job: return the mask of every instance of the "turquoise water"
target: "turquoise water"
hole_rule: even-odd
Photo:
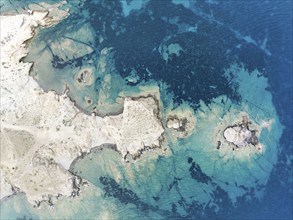
[[[158,87],[160,91],[160,107],[164,125],[169,111],[179,106],[186,109],[191,107],[193,116],[196,120],[195,128],[190,136],[180,139],[174,139],[169,131],[165,131],[167,146],[163,149],[154,149],[143,152],[140,158],[134,160],[129,157],[129,162],[125,162],[119,153],[104,146],[98,147],[82,158],[78,158],[71,166],[70,171],[83,178],[86,183],[82,186],[80,196],[73,198],[64,198],[54,201],[54,209],[45,203],[38,209],[32,207],[26,200],[25,195],[16,195],[1,202],[1,219],[29,218],[38,219],[131,219],[141,218],[153,219],[270,218],[291,218],[292,177],[290,173],[292,164],[292,143],[290,136],[292,125],[292,105],[286,103],[292,93],[292,81],[288,80],[292,64],[288,60],[293,55],[288,51],[278,51],[285,43],[278,40],[281,33],[283,38],[290,35],[285,29],[274,31],[282,24],[292,20],[288,8],[292,7],[288,0],[277,6],[272,2],[253,1],[249,2],[220,2],[210,1],[194,3],[190,1],[169,1],[132,1],[128,6],[126,1],[85,1],[81,4],[70,2],[71,15],[59,24],[49,29],[40,30],[30,44],[29,54],[24,61],[35,62],[31,74],[45,90],[54,90],[61,94],[67,89],[68,94],[78,107],[88,114],[94,113],[100,116],[121,112],[123,107],[123,96],[135,96],[143,90]],[[236,150],[224,141],[219,132],[230,125],[241,123],[244,111],[252,122],[262,128],[258,138],[263,147],[262,151],[253,146]],[[162,51],[165,46],[177,44],[183,49],[176,53],[169,53],[167,61]],[[81,72],[89,71],[89,77],[78,81]],[[217,150],[218,140],[222,141],[221,147]],[[285,18],[279,15],[280,12],[289,15]],[[292,47],[292,42],[288,41],[286,47]],[[276,207],[268,211],[268,207]]]

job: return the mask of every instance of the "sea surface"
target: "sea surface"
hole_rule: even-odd
[[[29,53],[24,61],[35,62],[31,74],[45,91],[54,90],[61,94],[67,89],[70,97],[86,114],[94,113],[100,116],[110,115],[122,111],[123,107],[117,100],[122,94],[134,94],[144,87],[158,86],[160,90],[163,116],[171,109],[178,107],[183,109],[191,108],[197,121],[195,132],[187,138],[168,143],[169,153],[166,157],[154,151],[144,152],[140,158],[124,161],[119,153],[113,150],[113,146],[98,146],[88,154],[75,160],[70,169],[73,174],[81,176],[87,183],[82,186],[80,196],[73,198],[60,198],[53,208],[44,203],[40,209],[33,208],[22,193],[1,201],[1,219],[212,219],[292,219],[292,104],[292,2],[288,0],[119,0],[97,0],[73,1],[69,0],[67,6],[72,14],[54,27],[40,30],[29,44]],[[234,155],[235,151],[221,154],[214,146],[217,141],[208,132],[220,124],[219,115],[226,120],[235,121],[236,115],[245,109],[258,125],[264,120],[274,120],[272,128],[261,133],[260,140],[267,148],[263,154],[254,154],[252,149],[249,159]],[[1,11],[19,11],[32,3],[43,1],[31,1],[4,2]],[[82,87],[76,79],[79,73],[87,68],[93,72],[94,83]]]

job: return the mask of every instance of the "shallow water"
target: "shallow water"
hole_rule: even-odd
[[[34,62],[34,67],[31,74],[45,90],[56,90],[61,94],[68,87],[71,99],[87,113],[95,113],[102,116],[122,111],[121,93],[136,95],[140,86],[159,85],[161,94],[161,107],[163,119],[169,110],[182,104],[191,106],[197,122],[195,130],[190,137],[173,142],[167,135],[168,149],[166,155],[155,149],[144,152],[140,158],[126,163],[115,150],[97,148],[83,158],[77,159],[71,167],[71,171],[89,182],[89,186],[83,186],[80,196],[70,199],[63,198],[55,204],[55,209],[50,208],[44,203],[40,210],[32,208],[23,195],[16,195],[1,202],[1,218],[6,219],[26,218],[109,219],[118,218],[133,219],[138,217],[149,219],[178,218],[197,219],[218,218],[223,219],[236,218],[251,219],[292,218],[292,33],[292,3],[288,1],[182,1],[144,1],[133,3],[134,10],[130,11],[126,1],[89,1],[81,5],[71,3],[71,15],[59,24],[54,27],[40,31],[30,45],[30,52],[25,60]],[[217,149],[218,136],[210,131],[221,124],[227,126],[242,120],[240,116],[242,111],[246,111],[253,122],[260,126],[264,121],[273,120],[271,129],[263,128],[259,140],[265,147],[261,152],[254,148],[246,149],[244,154],[233,150],[228,145]],[[77,79],[78,73],[88,68],[92,71],[91,80],[80,83]],[[179,46],[175,52],[168,47],[175,44]],[[60,45],[64,47],[63,51],[59,50]]]

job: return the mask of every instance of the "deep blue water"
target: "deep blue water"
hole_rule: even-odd
[[[190,164],[189,171],[192,178],[199,182],[206,183],[210,182],[214,189],[215,202],[221,204],[221,210],[219,216],[224,219],[232,218],[243,219],[292,219],[292,135],[293,131],[292,122],[292,1],[280,0],[265,1],[259,0],[195,1],[181,0],[184,4],[188,3],[189,8],[185,8],[182,4],[175,4],[168,0],[152,0],[148,2],[139,10],[131,11],[128,16],[124,17],[122,4],[118,0],[104,1],[87,0],[82,8],[78,8],[69,18],[52,29],[52,33],[67,22],[79,21],[84,15],[79,11],[88,11],[91,16],[87,19],[94,29],[96,36],[102,36],[104,40],[100,42],[92,42],[96,49],[91,55],[67,61],[61,60],[56,55],[52,60],[52,66],[56,69],[62,69],[68,66],[81,66],[85,60],[96,59],[98,51],[106,47],[114,48],[113,58],[115,65],[115,74],[119,74],[123,79],[129,77],[131,71],[135,70],[140,79],[136,82],[127,82],[127,86],[133,86],[144,85],[153,80],[166,83],[173,94],[175,102],[179,104],[183,101],[188,101],[196,111],[200,99],[209,104],[210,100],[221,95],[228,95],[234,102],[238,102],[242,99],[230,86],[228,81],[223,74],[225,69],[232,63],[241,63],[250,71],[257,69],[267,76],[270,84],[269,89],[273,96],[273,100],[282,123],[286,127],[280,141],[281,146],[277,164],[274,168],[266,187],[264,198],[260,201],[255,200],[239,203],[238,207],[233,208],[225,192],[219,187],[213,184],[210,177],[201,172],[200,167],[190,158],[185,162]],[[132,204],[142,212],[149,211],[158,213],[167,218],[184,218],[176,210],[175,206],[169,212],[142,201],[136,193],[120,185],[109,177],[99,176],[98,181],[99,187],[103,188],[105,196],[114,198],[124,204]],[[211,210],[205,210],[195,202],[185,209],[187,218],[196,217],[202,218],[215,217]],[[177,44],[185,48],[185,52],[180,52],[180,57],[173,54],[168,62],[162,58],[162,44]],[[178,185],[180,178],[174,178],[171,188]],[[94,92],[98,92],[101,81],[97,80]],[[154,197],[154,201],[160,198]],[[180,203],[184,204],[184,198]]]
[[[232,62],[241,62],[250,71],[257,69],[263,72],[268,77],[273,98],[282,122],[286,127],[281,140],[282,148],[279,157],[279,161],[272,174],[266,190],[265,198],[261,202],[255,201],[249,204],[245,203],[235,209],[230,208],[228,199],[220,216],[228,218],[260,218],[264,219],[271,218],[292,218],[292,156],[289,162],[286,158],[292,154],[292,3],[288,1],[215,1],[211,4],[206,1],[190,1],[191,10],[184,7],[180,4],[175,5],[170,1],[158,1],[151,1],[141,10],[132,12],[125,18],[122,13],[121,5],[115,1],[100,3],[90,0],[86,6],[92,16],[90,21],[98,34],[105,34],[105,40],[98,47],[102,48],[111,46],[115,48],[115,66],[122,77],[127,77],[133,68],[135,69],[142,83],[151,79],[160,80],[167,83],[174,94],[175,100],[179,103],[183,100],[187,101],[196,108],[198,102],[201,98],[207,103],[214,97],[225,94],[237,102],[239,98],[229,86],[227,81],[223,76],[223,71]],[[162,58],[160,52],[161,43],[178,43],[187,49],[178,57],[172,54],[172,61],[166,63]],[[196,216],[200,208],[195,203],[189,210],[189,216]],[[196,32],[186,31],[185,26],[193,27],[197,25]],[[110,28],[115,20],[115,29]],[[122,33],[117,36],[116,32],[121,30]],[[105,24],[106,32],[102,31]],[[217,86],[215,90],[210,85]],[[171,20],[176,18],[176,22]]]
[[[121,14],[121,5],[112,3],[111,12],[115,10],[118,14],[110,13],[105,13],[105,9],[92,1],[87,5],[92,14],[98,13],[92,17],[91,24],[99,29],[99,21],[104,20],[109,27],[114,18],[117,22],[117,29],[122,27],[127,30],[118,36],[114,35],[117,30],[106,32],[107,40],[102,43],[106,46],[112,45],[116,49],[115,57],[117,70],[124,78],[128,75],[131,69],[135,69],[142,80],[154,79],[163,81],[170,85],[170,90],[175,93],[176,101],[187,100],[196,106],[200,98],[207,102],[212,98],[224,93],[237,101],[237,96],[229,87],[227,81],[222,76],[223,69],[232,62],[242,62],[250,70],[257,68],[267,75],[270,85],[269,89],[273,95],[273,99],[282,122],[286,127],[281,140],[282,149],[279,156],[279,161],[272,174],[266,190],[265,198],[260,202],[254,202],[248,205],[243,205],[232,211],[230,217],[241,218],[292,218],[292,156],[288,163],[287,157],[292,154],[292,2],[284,0],[268,1],[241,1],[206,1],[189,1],[191,10],[184,7],[180,4],[176,5],[168,1],[150,1],[142,10],[133,12],[125,19]],[[178,43],[189,49],[180,57],[172,56],[172,62],[165,63],[160,56],[159,47],[162,42],[169,43]],[[194,26],[199,23],[196,33],[182,30],[182,26]],[[177,24],[169,22],[177,16]],[[209,85],[217,85],[217,90],[213,89]],[[148,74],[147,68],[153,75]]]
[[[214,16],[219,18],[224,23],[244,34],[250,36],[258,42],[262,42],[266,36],[269,40],[266,46],[272,55],[266,58],[265,66],[270,84],[270,90],[273,95],[273,99],[282,122],[286,127],[281,139],[282,151],[280,152],[278,164],[274,170],[266,190],[265,198],[261,202],[249,207],[244,207],[237,209],[233,215],[242,218],[272,218],[277,219],[281,218],[288,219],[292,219],[292,183],[287,182],[292,176],[292,158],[290,163],[286,165],[286,157],[292,154],[292,55],[292,2],[288,1],[227,1],[221,8],[215,6],[211,8],[214,12]],[[201,9],[207,13],[210,9],[206,7],[204,3]],[[228,16],[220,16],[224,14]]]
[[[215,20],[224,24],[222,25],[239,32],[243,35],[250,36],[260,45],[264,42],[265,38],[269,39],[265,47],[270,51],[271,56],[265,56],[265,63],[255,61],[257,67],[264,65],[270,84],[270,90],[273,95],[273,99],[282,122],[286,126],[281,141],[282,149],[279,156],[279,161],[272,174],[266,190],[265,198],[260,202],[247,206],[240,207],[233,211],[232,216],[236,218],[248,218],[255,219],[259,218],[266,219],[292,219],[292,181],[289,181],[292,176],[292,158],[288,164],[286,157],[292,154],[292,74],[292,2],[283,0],[267,1],[258,1],[251,0],[247,1],[216,1],[220,4],[208,4],[204,1],[197,1],[194,5],[195,11],[204,15],[212,15]],[[247,56],[251,56],[251,50]],[[248,59],[244,58],[244,62]]]

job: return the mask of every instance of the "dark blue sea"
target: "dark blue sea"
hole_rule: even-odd
[[[207,114],[206,119],[201,115],[197,120],[205,132],[217,125],[208,109],[213,112],[217,97],[227,97],[238,109],[244,102],[249,106],[251,117],[259,121],[267,110],[272,112],[271,117],[281,123],[271,131],[261,135],[265,144],[272,145],[265,154],[266,162],[254,158],[255,164],[250,166],[245,162],[235,162],[236,156],[224,163],[208,148],[212,143],[211,139],[201,136],[200,132],[189,138],[170,144],[172,155],[167,157],[159,156],[154,159],[143,158],[134,160],[127,164],[121,159],[118,153],[110,149],[95,149],[89,154],[75,161],[70,171],[90,182],[96,188],[90,189],[77,203],[63,201],[59,209],[56,203],[57,216],[69,219],[135,219],[139,218],[148,219],[292,219],[292,161],[293,106],[292,93],[293,78],[292,67],[292,20],[293,14],[292,1],[288,0],[115,0],[86,0],[81,2],[68,0],[71,15],[52,28],[41,30],[31,44],[31,48],[26,60],[35,63],[31,74],[45,90],[54,90],[61,94],[64,84],[68,85],[70,98],[87,114],[94,113],[99,116],[112,114],[122,108],[114,103],[121,91],[134,91],[142,86],[159,85],[164,108],[171,102],[174,108],[189,105],[198,117],[202,111]],[[52,40],[66,36],[80,30],[75,36],[77,44],[82,42],[94,50],[76,57],[69,52],[65,57],[55,48],[51,48],[52,55],[47,58],[48,68],[43,69],[44,59],[38,61],[42,48],[37,47],[42,42],[48,44]],[[2,218],[58,218],[46,209],[43,216],[26,202],[16,210],[15,206],[26,197],[22,194],[8,199],[1,205],[8,210]],[[91,66],[96,69],[96,77],[93,85],[82,91],[76,90],[73,73],[76,69]],[[232,85],[226,71],[234,65],[240,66],[233,76],[241,79]],[[101,89],[108,94],[106,101],[111,108],[94,104],[99,101]],[[104,89],[103,83],[107,75],[111,75],[111,88]],[[241,74],[246,74],[248,79],[255,71],[262,77],[245,81]],[[12,5],[17,8],[27,7],[28,3],[24,1],[15,1]],[[68,207],[73,213],[62,215],[62,207]],[[272,104],[265,102],[258,106],[259,99],[269,100],[272,94]],[[85,96],[89,97],[93,104],[83,101]],[[265,90],[260,89],[267,78]],[[107,55],[101,51],[107,47]],[[214,172],[210,171],[210,166],[214,166]],[[117,171],[121,179],[117,181]],[[227,177],[220,177],[220,172]],[[106,62],[104,69],[100,66]]]

